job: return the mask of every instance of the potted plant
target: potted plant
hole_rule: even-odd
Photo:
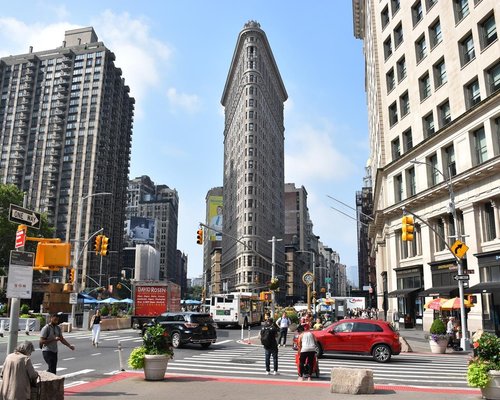
[[[142,345],[133,349],[128,360],[129,365],[134,369],[144,369],[145,377],[146,380],[163,380],[165,375],[166,370],[169,359],[173,358],[173,349],[171,345],[170,337],[161,325],[157,324],[148,328],[144,333]]]
[[[445,353],[449,340],[449,335],[446,334],[446,327],[443,321],[439,317],[433,321],[430,330],[430,334],[428,337],[431,350],[432,353],[441,353],[439,354]]]
[[[480,388],[482,392],[483,397],[487,399],[500,399],[500,338],[493,334],[489,333],[483,333],[478,339],[473,342],[474,356],[469,362],[467,373],[467,379],[469,386]]]

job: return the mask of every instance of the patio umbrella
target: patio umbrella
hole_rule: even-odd
[[[131,304],[133,303],[133,300],[129,298],[124,299],[120,300],[117,302]]]
[[[111,304],[119,302],[120,301],[114,298],[110,297],[111,298],[106,298],[108,299],[98,301],[99,303],[104,304]]]
[[[424,305],[424,308],[428,309],[437,310],[439,310],[438,311],[442,309],[442,304],[447,301],[447,299],[439,298],[439,297],[430,301]]]
[[[446,310],[460,309],[460,305],[461,305],[459,296],[454,298],[446,300],[442,305],[441,303],[441,309]],[[464,300],[464,306],[468,308],[472,308],[473,304],[467,300]]]

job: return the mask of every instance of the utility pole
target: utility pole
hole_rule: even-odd
[[[273,281],[275,277],[275,250],[276,242],[282,241],[282,239],[277,239],[274,235],[271,240],[267,241],[272,243],[272,258],[271,263],[272,267],[271,274],[271,281]],[[275,290],[271,290],[271,317],[274,318],[275,310]]]

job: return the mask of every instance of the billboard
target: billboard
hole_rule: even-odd
[[[208,224],[212,229],[212,227],[217,230],[222,231],[223,215],[223,196],[209,196],[208,203],[209,207]],[[210,241],[222,241],[222,234],[209,230],[208,233],[208,237]]]
[[[127,240],[136,243],[148,243],[155,244],[155,219],[150,219],[142,217],[131,217],[131,218],[127,227]]]

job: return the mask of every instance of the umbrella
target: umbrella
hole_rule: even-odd
[[[461,304],[459,296],[454,298],[450,299],[441,304],[441,309],[451,310],[454,309],[460,309]],[[473,304],[467,300],[464,300],[464,306],[468,308],[472,308]]]
[[[79,299],[83,299],[83,303],[86,304],[94,304],[98,302],[98,300],[97,300],[93,297],[84,293],[79,293],[78,296]]]
[[[117,302],[131,304],[133,303],[133,300],[129,298],[124,299],[120,300]]]
[[[201,301],[188,299],[189,300],[182,300],[181,303],[187,305],[201,305]]]
[[[107,304],[111,304],[119,302],[119,300],[111,297],[109,298],[108,298],[104,300],[100,300],[97,302]]]
[[[430,301],[424,305],[424,308],[435,310],[441,310],[442,306],[443,303],[447,301],[447,299],[439,298],[439,297]]]

